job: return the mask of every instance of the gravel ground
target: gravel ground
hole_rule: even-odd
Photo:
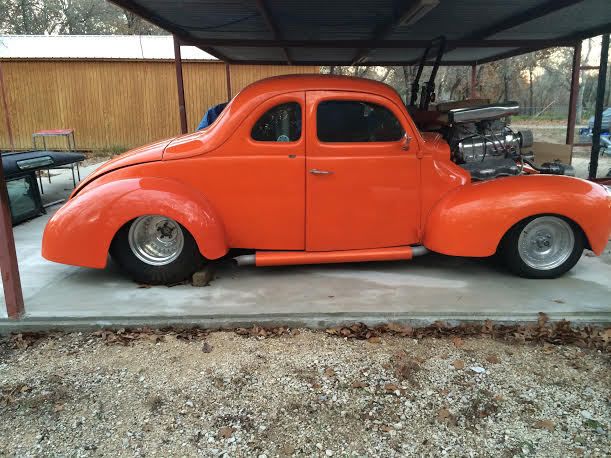
[[[399,456],[609,456],[610,387],[609,354],[570,345],[511,344],[486,338],[411,338],[386,335],[365,340],[350,340],[314,331],[300,330],[291,335],[266,338],[246,337],[230,332],[215,332],[189,340],[177,338],[176,334],[153,335],[126,346],[109,344],[91,334],[69,334],[46,337],[27,348],[16,348],[6,339],[0,345],[0,456],[151,456],[345,456],[350,455]]]

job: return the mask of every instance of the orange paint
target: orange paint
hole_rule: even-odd
[[[272,266],[302,264],[314,264],[335,263],[354,262],[377,261],[406,260],[412,259],[413,255],[411,246],[399,247],[356,250],[319,252],[298,252],[278,251],[256,252],[256,266]]]
[[[291,253],[258,253],[259,258],[287,262],[301,262],[317,258],[316,262],[374,253],[378,260],[407,256],[409,245],[422,244],[437,252],[465,256],[486,256],[492,254],[506,231],[519,221],[535,214],[557,214],[571,219],[582,228],[594,252],[600,253],[611,233],[611,202],[602,186],[581,180],[558,176],[524,175],[471,184],[469,173],[451,161],[449,147],[438,133],[419,133],[396,91],[384,84],[364,79],[317,75],[296,75],[266,79],[246,88],[232,100],[213,125],[201,131],[141,147],[103,165],[79,185],[65,205],[50,220],[43,236],[43,256],[53,261],[91,267],[105,267],[110,242],[121,226],[144,214],[162,214],[178,221],[193,235],[202,254],[209,259],[220,258],[231,248],[286,251]],[[408,147],[403,141],[348,143],[327,143],[319,141],[316,131],[316,106],[326,100],[358,100],[383,106],[394,115],[411,140]],[[301,108],[301,137],[295,142],[262,142],[251,139],[252,126],[270,109],[283,103],[297,103]],[[312,170],[333,172],[315,175]]]

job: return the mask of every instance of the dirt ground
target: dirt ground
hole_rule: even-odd
[[[29,345],[5,338],[0,345],[0,456],[303,456],[610,456],[609,436],[611,391],[610,357],[606,352],[569,345],[513,344],[485,338],[415,338],[387,335],[361,340],[346,339],[320,331],[299,330],[280,337],[244,337],[228,331],[197,335],[154,334],[126,345],[109,344],[97,334],[68,334],[46,337]]]

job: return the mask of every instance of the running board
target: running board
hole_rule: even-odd
[[[420,256],[428,253],[428,249],[423,246],[402,246],[398,247],[354,250],[318,252],[294,251],[259,251],[254,254],[238,256],[234,258],[240,266],[246,265],[267,266],[334,263],[355,262],[378,261],[409,260],[416,256]]]

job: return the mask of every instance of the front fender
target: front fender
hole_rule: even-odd
[[[147,214],[158,214],[172,218],[184,226],[194,238],[202,255],[209,259],[215,259],[224,255],[228,250],[221,221],[208,201],[199,193],[175,180],[151,177],[125,179],[107,182],[80,194],[70,200],[54,214],[48,223],[43,234],[42,251],[43,258],[65,264],[97,268],[105,267],[111,241],[118,230],[127,222],[139,216]]]
[[[564,176],[542,175],[523,175],[496,179],[489,181],[464,185],[452,191],[445,196],[433,207],[426,221],[424,236],[424,245],[431,250],[448,255],[484,257],[494,254],[502,237],[514,224],[528,217],[540,214],[554,214],[564,216],[575,222],[584,232],[591,248],[596,254],[600,254],[606,245],[611,231],[611,200],[602,186],[580,179]]]

